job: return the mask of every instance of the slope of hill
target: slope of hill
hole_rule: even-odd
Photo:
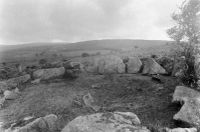
[[[171,43],[171,41],[151,40],[141,40],[121,39],[113,39],[107,40],[109,39],[105,40],[95,40],[85,41],[73,43],[46,43],[48,42],[42,43],[29,43],[25,44],[17,45],[0,46],[0,51],[1,59],[0,57],[1,62],[4,61],[9,61],[21,60],[22,58],[28,60],[35,59],[37,53],[38,54],[44,54],[48,55],[47,58],[50,55],[56,54],[59,56],[64,56],[71,57],[80,56],[83,52],[87,52],[93,54],[94,54],[100,51],[104,52],[117,51],[126,49],[128,50],[136,48],[140,48],[140,49],[144,48],[146,49],[150,48],[157,49],[161,48],[168,43]]]

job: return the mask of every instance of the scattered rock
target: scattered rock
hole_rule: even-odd
[[[84,116],[80,116],[76,118],[70,122],[65,127],[62,131],[63,132],[105,132],[150,132],[150,130],[149,130],[145,127],[140,126],[141,123],[138,117],[134,113],[128,112],[118,112],[110,113],[112,112],[109,112],[105,113],[98,113]]]
[[[194,90],[187,87],[181,86],[177,86],[173,95],[173,102],[179,102],[183,105],[178,113],[174,115],[173,119],[176,120],[178,120],[188,124],[192,126],[199,126],[200,124],[200,93]]]
[[[18,92],[17,94],[14,90],[12,91],[7,90],[5,91],[4,92],[4,98],[7,100],[13,100],[17,98],[18,96]]]
[[[41,79],[39,78],[37,79],[36,79],[30,82],[33,84],[39,84]]]
[[[55,132],[57,129],[56,123],[58,119],[56,115],[50,114],[52,115],[46,115],[48,116],[38,118],[33,121],[22,127],[18,128],[17,129],[15,132]]]
[[[138,57],[129,57],[128,60],[127,64],[126,62],[127,66],[127,73],[138,73],[140,71],[142,64],[142,63]]]
[[[26,74],[26,75],[14,78],[13,78],[3,81],[0,82],[0,91],[2,92],[6,90],[15,88],[19,85],[25,83],[29,80],[31,79],[29,78],[31,78],[29,74]]]
[[[18,77],[14,78],[12,78],[6,81],[7,85],[10,87],[16,87],[20,84],[26,83],[27,81],[31,79],[30,75],[28,74]]]
[[[173,129],[165,128],[165,132],[197,132],[197,129],[195,128],[175,128]]]
[[[94,99],[89,92],[88,94],[87,94],[83,96],[83,100],[86,106],[91,108],[95,111],[101,110],[100,109],[101,107],[97,105],[96,104],[95,100]]]
[[[66,69],[64,76],[66,78],[73,79],[78,78],[81,72],[79,69]]]
[[[99,84],[93,84],[91,87],[94,89],[98,89],[102,86]]]
[[[61,68],[54,68],[44,69],[40,69],[34,72],[33,73],[33,78],[36,79],[40,78],[42,80],[47,80],[51,78],[58,77],[64,75],[65,71],[65,68],[63,67],[59,67]]]
[[[150,58],[147,58],[143,59],[143,67],[142,74],[166,74],[167,73],[165,69],[158,64],[154,59]]]

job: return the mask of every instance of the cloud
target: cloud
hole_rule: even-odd
[[[91,39],[108,38],[127,38],[158,39],[167,39],[165,32],[166,28],[171,25],[170,14],[176,9],[176,5],[183,0],[170,0],[166,1],[154,0],[106,0],[43,0],[11,0],[13,1],[5,0],[1,0],[0,5],[1,8],[0,13],[0,42],[13,43],[39,41],[52,41],[56,40],[69,41],[78,41]]]

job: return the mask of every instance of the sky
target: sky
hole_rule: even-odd
[[[17,44],[29,42],[74,42],[87,40],[104,39],[137,39],[160,40],[169,40],[165,30],[169,28],[174,24],[171,18],[171,15],[184,0],[0,0],[0,44]]]

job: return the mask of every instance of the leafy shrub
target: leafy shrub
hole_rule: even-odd
[[[82,56],[83,57],[87,57],[91,55],[88,53],[82,53],[81,57]]]
[[[47,62],[47,60],[45,59],[40,59],[39,62],[40,65],[45,65]]]

